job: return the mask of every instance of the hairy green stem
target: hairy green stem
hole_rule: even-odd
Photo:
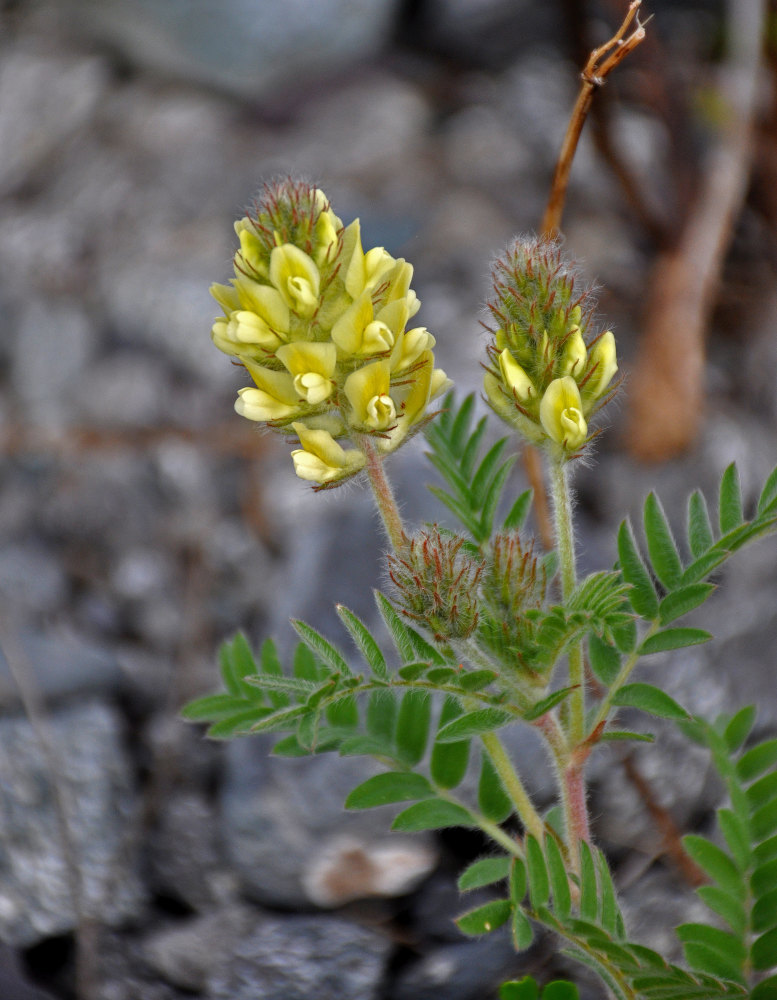
[[[554,511],[557,552],[559,556],[563,601],[569,600],[577,584],[576,563],[571,500],[566,461],[563,457],[553,459],[551,463],[551,488],[554,501]],[[572,744],[579,743],[584,737],[585,693],[582,648],[580,642],[574,642],[568,652],[569,672],[569,684],[576,686],[570,697],[570,735]]]
[[[481,734],[481,741],[498,775],[503,786],[513,802],[517,813],[526,830],[530,833],[541,843],[543,842],[545,827],[499,738],[494,732]]]
[[[402,520],[393,490],[383,467],[383,459],[378,453],[372,441],[366,437],[361,439],[360,446],[366,458],[366,469],[375,499],[377,508],[382,520],[386,534],[395,553],[403,548],[406,538]]]
[[[614,697],[630,676],[640,658],[640,648],[644,642],[658,631],[661,623],[656,619],[640,639],[636,649],[627,657],[614,681],[610,687],[606,695],[602,700],[597,713],[590,727],[590,732],[594,732],[607,718],[611,709]]]
[[[571,860],[574,869],[579,871],[579,840],[590,840],[584,776],[584,758],[576,759],[576,751],[585,739],[585,681],[582,643],[578,641],[570,646],[568,654],[569,684],[575,689],[570,693],[566,748],[559,754],[560,747],[554,747]],[[562,456],[551,460],[551,490],[553,495],[557,553],[559,557],[563,601],[569,600],[577,584],[576,563],[571,499],[566,462]]]

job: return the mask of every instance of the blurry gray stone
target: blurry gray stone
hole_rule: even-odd
[[[0,546],[0,592],[13,600],[15,608],[30,613],[52,613],[66,597],[67,583],[64,571],[52,552],[38,541],[18,541]]]
[[[247,892],[260,902],[284,906],[305,906],[322,899],[321,866],[336,853],[345,836],[357,844],[361,858],[369,858],[371,867],[380,863],[381,853],[390,859],[392,851],[407,850],[416,869],[430,865],[430,841],[425,837],[406,838],[387,833],[395,807],[346,814],[343,803],[348,793],[377,770],[376,765],[365,759],[322,756],[292,760],[268,757],[266,740],[241,739],[228,747],[222,794],[222,834],[231,860]],[[347,871],[338,874],[340,895],[353,886],[352,899],[364,873],[356,871],[349,887]],[[371,879],[364,879],[365,895],[371,895],[384,877],[373,872]]]
[[[117,351],[85,368],[81,374],[81,390],[77,406],[77,419],[104,428],[151,426],[161,423],[167,417],[166,404],[171,399],[167,374],[161,366],[149,364],[149,359],[138,352]]]
[[[68,398],[77,385],[79,376],[90,358],[95,346],[96,333],[84,310],[73,304],[65,302],[58,303],[33,300],[26,308],[19,323],[13,343],[12,376],[14,388],[27,420],[34,424],[61,426],[69,422]]]
[[[6,46],[0,66],[0,192],[5,192],[34,175],[36,170],[49,165],[63,143],[85,123],[103,94],[106,84],[106,67],[102,60],[53,53],[22,44],[10,52]]]
[[[357,59],[370,57],[386,42],[396,4],[395,0],[318,0],[314,5],[304,0],[288,0],[283,4],[258,5],[250,0],[235,0],[215,6],[208,0],[139,0],[131,9],[119,0],[73,0],[66,6],[82,33],[111,42],[140,64],[162,72],[229,89],[242,97],[261,98],[280,86],[312,79],[324,72],[338,72],[352,65]]]
[[[475,104],[461,110],[446,123],[443,139],[443,148],[446,165],[456,180],[462,183],[478,182],[488,184],[496,180],[514,179],[528,169],[528,150],[506,121],[488,106]]]
[[[627,929],[629,939],[654,949],[670,961],[682,962],[682,948],[674,932],[674,928],[684,922],[714,922],[710,912],[693,891],[675,872],[656,866],[626,888],[620,889],[618,895]]]
[[[312,1000],[375,1000],[379,997],[385,964],[391,945],[387,939],[366,928],[342,920],[330,918],[292,917],[285,919],[261,920],[254,931],[236,942],[228,956],[224,958],[209,972],[207,997],[212,1000]]]
[[[218,823],[214,810],[201,794],[190,792],[174,793],[168,796],[161,811],[158,825],[151,837],[149,848],[152,887],[157,895],[183,902],[196,912],[204,912],[224,895],[224,889],[236,881],[227,871],[217,846]]]
[[[404,967],[397,976],[388,995],[391,1000],[479,1000],[490,995],[505,978],[521,975],[521,967],[526,968],[529,962],[525,955],[517,956],[507,933],[502,928],[475,941],[461,939],[459,943],[446,944],[433,949],[415,962]],[[468,908],[465,902],[455,913],[463,912]]]
[[[143,893],[135,870],[133,824],[136,807],[129,766],[120,743],[119,723],[113,712],[100,703],[89,703],[58,712],[50,718],[52,750],[60,772],[73,850],[80,868],[85,913],[104,924],[115,925],[139,915],[143,904]],[[0,935],[11,944],[28,946],[45,938],[73,930],[76,919],[54,802],[53,777],[30,724],[25,719],[7,718],[0,721],[0,788],[3,801],[0,817]]]
[[[108,648],[92,644],[74,635],[57,636],[23,632],[18,636],[25,659],[14,666],[23,671],[31,670],[29,681],[46,700],[55,701],[77,695],[96,694],[116,694],[124,686],[116,655]],[[0,708],[17,707],[19,703],[19,693],[4,655],[0,650]]]
[[[179,989],[162,980],[153,965],[147,952],[147,941],[130,935],[103,929],[100,934],[98,958],[98,1000],[169,1000],[191,1000],[191,991]]]
[[[219,908],[202,917],[180,922],[168,928],[151,933],[144,941],[143,956],[153,971],[169,984],[197,993],[205,992],[208,979],[213,970],[229,961],[236,943],[261,921],[258,913],[245,906],[236,905],[228,908]]]
[[[13,1000],[53,1000],[53,995],[44,991],[32,983],[22,968],[21,963],[10,947],[0,941],[0,996]]]

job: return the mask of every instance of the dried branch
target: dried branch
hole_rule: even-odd
[[[582,84],[570,119],[556,166],[549,198],[541,226],[542,235],[552,235],[560,231],[561,221],[572,164],[583,127],[597,89],[603,85],[607,77],[615,68],[645,37],[645,28],[638,17],[641,0],[632,0],[625,18],[617,32],[603,45],[592,51],[581,74]],[[637,26],[631,33],[626,35],[635,20]]]
[[[687,450],[697,435],[703,412],[704,340],[726,251],[745,196],[752,163],[759,77],[762,64],[761,50],[767,15],[768,0],[728,0],[730,49],[727,64],[721,75],[720,93],[727,115],[701,184],[699,194],[677,246],[659,257],[652,272],[643,337],[630,388],[630,413],[627,431],[628,446],[634,455],[645,460],[663,460]]]

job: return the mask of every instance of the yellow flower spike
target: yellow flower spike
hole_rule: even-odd
[[[560,375],[572,375],[579,382],[586,367],[587,355],[586,345],[579,327],[575,325],[568,335],[564,345],[560,365]]]
[[[240,248],[238,255],[242,262],[242,270],[246,271],[251,275],[257,275],[266,279],[268,274],[265,259],[265,251],[252,223],[245,217],[239,221],[235,223],[235,230],[240,242]]]
[[[381,282],[396,263],[393,257],[382,247],[371,248],[365,255],[362,246],[359,220],[355,220],[348,228],[349,238],[349,244],[353,242],[353,250],[345,274],[345,286],[348,293],[354,300],[364,293],[373,291]]]
[[[502,380],[488,370],[484,377],[484,391],[489,404],[497,415],[507,423],[513,426],[531,442],[539,445],[545,438],[544,432],[536,423],[518,410],[512,396],[508,396],[507,391]]]
[[[390,394],[390,366],[388,360],[381,360],[364,366],[350,374],[344,383],[344,393],[351,406],[349,421],[354,428],[367,431],[384,431],[395,423],[397,414],[395,404]]]
[[[515,360],[509,349],[505,348],[498,357],[500,371],[505,384],[514,394],[519,401],[526,402],[536,395],[536,389],[531,379],[524,370]]]
[[[334,389],[332,378],[335,372],[337,353],[335,345],[328,342],[297,342],[284,345],[277,350],[276,355],[292,376],[294,388],[300,397],[311,406],[316,406],[328,399]]]
[[[332,328],[331,337],[344,356],[361,357],[384,353],[392,348],[396,339],[396,331],[385,320],[396,321],[396,310],[390,311],[383,309],[376,318],[369,291],[364,291],[336,322]],[[407,310],[401,309],[403,317]]]
[[[541,424],[549,438],[570,452],[577,450],[587,437],[588,429],[583,414],[580,393],[576,382],[570,375],[552,380],[541,400],[539,412]]]
[[[241,310],[231,313],[229,317],[216,319],[212,329],[212,336],[214,344],[225,353],[232,355],[250,354],[253,347],[259,355],[271,353],[283,342],[273,332],[262,318],[253,312]]]
[[[334,439],[328,431],[321,429],[311,429],[301,422],[293,422],[292,426],[299,437],[302,447],[291,452],[297,476],[305,480],[323,485],[351,476],[360,470],[365,464],[365,456],[359,451],[353,449],[345,450]]]
[[[583,408],[585,413],[590,412],[597,400],[604,394],[618,369],[616,353],[616,343],[612,331],[606,331],[595,343],[591,350],[589,358],[589,369],[592,373],[585,382],[582,388]]]
[[[239,390],[235,408],[240,415],[250,420],[263,422],[270,421],[285,420],[298,414],[300,409],[298,395],[294,386],[292,376],[286,373],[267,369],[246,358],[241,358],[252,377],[256,387],[249,387]]]
[[[435,345],[435,338],[422,326],[403,333],[398,338],[391,355],[391,368],[393,372],[401,372],[412,366],[424,352],[430,351]]]
[[[269,274],[270,281],[280,293],[289,308],[302,318],[310,318],[319,307],[320,274],[315,263],[304,251],[290,244],[284,244],[275,248],[271,251]]]

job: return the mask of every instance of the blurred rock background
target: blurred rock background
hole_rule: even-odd
[[[381,539],[366,495],[358,488],[316,496],[293,475],[286,449],[232,414],[239,375],[209,342],[215,308],[207,287],[230,273],[232,222],[265,178],[290,172],[319,182],[344,220],[360,215],[366,239],[414,262],[423,321],[437,336],[439,360],[463,391],[477,389],[489,260],[514,233],[537,228],[584,56],[624,15],[621,0],[136,0],[4,0],[0,13],[0,749],[0,997],[15,998],[267,1000],[483,1000],[506,976],[563,974],[546,940],[518,958],[503,935],[465,942],[454,929],[456,870],[483,846],[468,834],[394,840],[383,815],[345,816],[340,802],[366,772],[360,762],[268,760],[262,740],[216,746],[176,718],[182,702],[215,686],[217,644],[242,628],[255,643],[272,633],[289,649],[291,613],[336,635],[335,599],[372,619],[370,589],[381,577]],[[574,167],[564,228],[568,247],[603,286],[602,309],[615,326],[628,385],[594,464],[578,473],[582,566],[601,568],[613,560],[613,527],[655,487],[678,522],[690,487],[713,488],[727,462],[737,459],[749,502],[777,460],[776,113],[773,48],[755,71],[765,5],[756,0],[653,0],[649,39],[614,75],[598,100]],[[646,943],[665,944],[668,921],[695,911],[650,810],[684,829],[707,824],[719,794],[703,756],[669,733],[660,747],[594,765],[594,807],[599,835],[615,858],[625,903]],[[700,624],[711,623],[720,641],[651,667],[687,706],[711,713],[755,699],[763,728],[775,725],[774,641],[777,636],[777,572],[772,542],[738,556]],[[628,390],[655,379],[655,414],[666,405],[650,367],[650,332],[672,307],[658,264],[678,246],[685,265],[701,259],[684,237],[701,218],[720,259],[679,297],[689,320],[660,356],[665,371],[690,371],[681,396],[696,402],[678,423],[685,439],[659,463],[644,464]],[[433,477],[418,442],[391,463],[410,518],[443,516],[423,484]],[[547,799],[544,762],[534,746],[524,746],[537,796]],[[758,87],[740,104],[742,75]],[[696,322],[707,343],[684,336]],[[579,976],[587,998],[602,993]]]

